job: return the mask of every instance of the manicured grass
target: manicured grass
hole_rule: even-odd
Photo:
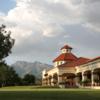
[[[24,86],[25,87],[11,87],[1,88],[0,91],[0,100],[100,100],[100,90],[96,90],[80,89],[40,89],[36,87],[30,87],[32,86],[28,87]]]

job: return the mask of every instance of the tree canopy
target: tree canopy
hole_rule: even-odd
[[[2,62],[1,64],[0,62],[0,87],[4,86],[8,86],[19,85],[21,80],[20,78],[13,68],[8,66],[6,63]]]
[[[7,57],[11,52],[12,46],[13,48],[14,42],[15,40],[11,38],[11,31],[6,31],[6,26],[5,25],[1,25],[0,30],[0,63],[3,59],[3,58]]]
[[[26,74],[23,79],[23,84],[26,85],[31,85],[35,84],[35,76],[30,74]]]

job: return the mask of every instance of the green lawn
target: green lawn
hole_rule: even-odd
[[[34,87],[27,87],[23,86],[25,87],[11,87],[1,88],[0,91],[0,100],[100,100],[100,90],[96,90],[80,89],[41,89]]]

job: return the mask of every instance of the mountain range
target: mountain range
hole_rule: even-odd
[[[52,65],[46,64],[36,61],[32,63],[24,61],[18,61],[16,62],[10,66],[14,68],[14,69],[20,77],[24,77],[24,75],[29,74],[35,75],[36,78],[39,79],[41,78],[42,72],[44,69],[48,69],[52,68]]]

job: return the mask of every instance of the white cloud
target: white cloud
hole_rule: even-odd
[[[66,26],[77,25],[83,25],[83,23],[85,27],[95,30],[95,32],[100,32],[100,11],[99,13],[100,5],[100,0],[15,0],[16,2],[16,7],[10,10],[7,15],[0,13],[0,24],[3,23],[7,25],[8,29],[12,31],[12,36],[16,39],[15,50],[14,48],[14,53],[18,55],[19,51],[21,55],[21,53],[26,52],[23,54],[26,54],[28,50],[29,51],[31,56],[31,54],[33,51],[35,55],[39,53],[40,54],[39,50],[40,50],[48,55],[49,49],[53,54],[51,47],[53,48],[57,47],[55,46],[60,43],[63,44],[65,43],[67,38],[71,37],[69,33],[66,29]],[[48,46],[47,44],[48,41]]]
[[[43,35],[49,37],[53,37],[59,35],[61,35],[64,34],[62,35],[66,34],[66,33],[64,29],[61,25],[57,24],[59,25],[55,24],[49,24],[51,25],[47,25],[45,26],[45,30],[43,31]]]
[[[8,24],[9,27],[10,25],[11,30],[13,30],[14,37],[15,39],[17,34],[22,34],[22,39],[24,34],[25,35],[26,33],[26,38],[28,34],[27,33],[31,34],[37,32],[41,33],[43,35],[48,37],[55,36],[65,33],[63,29],[63,25],[69,25],[73,24],[86,23],[86,26],[90,27],[98,31],[99,31],[100,23],[99,25],[100,19],[100,13],[97,11],[95,10],[99,9],[100,1],[98,0],[66,0],[68,1],[64,0],[16,0],[16,7],[14,8],[9,11],[7,16],[1,16],[2,14],[1,12],[0,16],[0,20],[3,20],[0,22],[4,22]]]
[[[32,31],[34,32],[34,30],[37,31],[41,31],[39,32],[45,36],[53,36],[52,33],[56,32],[55,36],[63,33],[62,25],[66,24],[70,24],[79,23],[80,17],[79,19],[80,12],[78,12],[78,10],[79,6],[73,5],[70,0],[67,1],[66,3],[66,0],[59,1],[61,0],[55,0],[50,3],[50,0],[20,0],[16,0],[16,4],[17,3],[15,8],[9,11],[7,16],[5,17],[5,21],[13,27],[13,24],[16,31],[17,30],[19,26],[21,31],[21,32],[18,33],[23,35],[22,30],[24,31],[25,29],[26,33],[28,30],[29,32]],[[52,25],[54,24],[58,24],[54,27]],[[57,25],[59,29],[57,32]],[[50,32],[45,32],[47,30]],[[16,33],[14,34],[19,34],[17,33]],[[25,32],[23,33],[25,34]],[[27,28],[27,31],[26,30]]]

